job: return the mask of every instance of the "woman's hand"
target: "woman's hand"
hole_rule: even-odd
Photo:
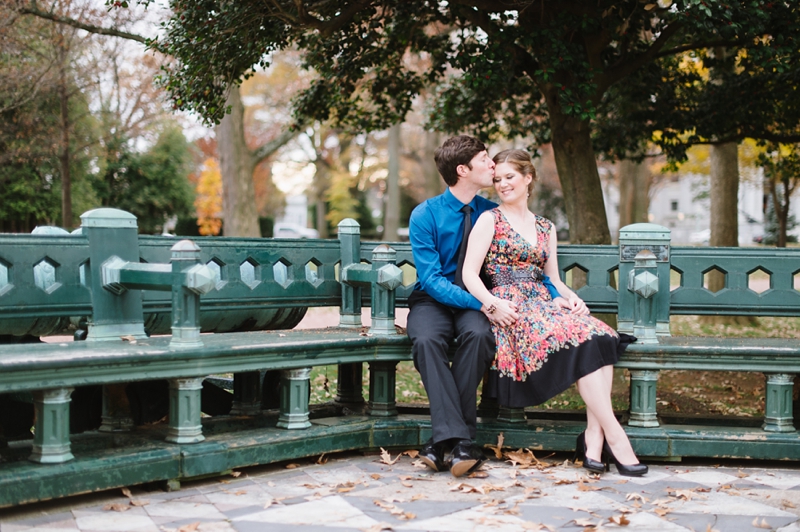
[[[584,301],[573,293],[567,299],[561,296],[553,300],[556,305],[567,310],[576,315],[588,315],[590,312]]]
[[[518,308],[513,302],[504,299],[496,298],[494,302],[488,306],[484,305],[480,308],[491,322],[504,327],[514,324],[518,318]]]

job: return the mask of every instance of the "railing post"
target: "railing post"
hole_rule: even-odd
[[[790,374],[766,374],[765,420],[762,427],[764,431],[773,432],[794,432],[795,428],[793,424],[793,406],[792,402],[794,375]]]
[[[383,335],[396,334],[395,323],[395,289],[402,284],[402,271],[395,265],[396,259],[396,251],[384,243],[374,248],[372,255],[373,261],[373,270],[376,274],[371,285],[371,316],[372,324],[370,332],[377,335]]]
[[[509,423],[523,423],[527,421],[527,419],[523,408],[514,408],[501,405],[500,404],[497,416],[498,421]]]
[[[231,411],[231,415],[244,415],[248,416],[260,414],[262,407],[262,375],[260,371],[243,372],[234,373],[233,378],[233,401]]]
[[[71,452],[69,421],[69,407],[73,388],[59,388],[55,389],[40,390],[33,392],[35,413],[35,430],[31,454],[28,460],[39,463],[62,463],[75,458]]]
[[[182,240],[171,247],[172,283],[172,338],[169,347],[199,347],[203,345],[200,339],[200,295],[209,292],[215,285],[213,274],[208,267],[202,264],[200,260],[200,248],[193,242],[189,240]]]
[[[398,415],[396,404],[396,361],[375,361],[369,363],[370,382],[369,393],[368,414],[374,416],[388,417]]]
[[[657,343],[656,306],[659,289],[659,279],[656,268],[656,257],[650,250],[645,249],[638,252],[635,257],[635,265],[628,275],[627,289],[634,294],[634,308],[633,335],[637,337],[637,341],[642,344]]]
[[[143,319],[142,295],[140,291],[128,291],[118,294],[104,288],[103,284],[102,269],[103,263],[115,256],[124,261],[138,263],[140,259],[139,254],[137,224],[135,216],[124,211],[108,208],[101,208],[86,212],[81,216],[83,233],[87,235],[89,246],[89,259],[92,306],[92,317],[88,325],[87,341],[100,341],[119,340],[122,336],[137,339],[146,338]]]
[[[355,220],[348,218],[341,221],[338,225],[338,237],[340,244],[341,261],[340,266],[340,274],[347,266],[361,263],[360,248],[360,226]],[[357,328],[362,326],[361,317],[361,304],[362,290],[360,286],[345,283],[341,283],[342,299],[340,309],[340,327]]]
[[[647,223],[638,223],[623,227],[620,231],[619,287],[618,294],[618,330],[633,335],[634,323],[634,316],[637,294],[625,287],[635,266],[636,257],[641,251],[648,250],[654,255],[653,261],[654,275],[658,278],[657,289],[652,303],[655,321],[655,332],[657,336],[669,336],[670,270],[670,230],[663,226]]]
[[[201,395],[203,378],[180,378],[169,380],[169,426],[166,441],[181,444],[188,444],[200,442],[205,439],[202,433],[201,414]]]
[[[362,377],[363,367],[362,363],[338,364],[337,394],[335,400],[337,404],[350,406],[363,405],[364,401],[362,390]],[[349,265],[360,263],[360,226],[354,219],[348,218],[341,221],[338,225],[338,237],[340,244],[340,272]],[[339,326],[345,328],[358,328],[362,327],[361,314],[361,307],[362,287],[341,283],[342,295]]]
[[[659,422],[657,416],[656,394],[657,382],[660,371],[654,370],[630,370],[631,379],[630,390],[630,417],[628,423],[629,426],[643,427],[659,427]]]
[[[288,369],[282,371],[280,388],[280,412],[277,427],[287,429],[305,429],[311,426],[309,419],[309,380],[311,368]]]

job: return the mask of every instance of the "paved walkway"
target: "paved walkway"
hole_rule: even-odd
[[[763,468],[751,463],[651,465],[651,472],[642,479],[621,478],[614,470],[599,476],[588,476],[584,470],[564,461],[561,455],[529,464],[531,455],[516,455],[517,464],[492,460],[473,478],[454,479],[449,473],[432,473],[409,455],[366,455],[342,453],[316,463],[313,459],[244,469],[230,476],[185,483],[180,491],[171,493],[137,487],[0,511],[0,532],[36,531],[138,531],[142,532],[279,531],[436,531],[607,530],[724,532],[776,530],[800,532],[800,469],[774,462]]]

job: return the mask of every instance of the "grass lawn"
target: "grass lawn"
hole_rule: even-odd
[[[758,416],[764,414],[764,378],[762,374],[741,372],[711,372],[661,371],[657,391],[659,412],[728,414]],[[800,338],[800,318],[757,318],[756,323],[743,325],[707,324],[699,316],[673,316],[671,323],[672,335],[677,336],[734,336],[788,338]],[[428,400],[418,373],[411,362],[400,362],[397,369],[397,402],[402,403],[424,403]],[[336,392],[337,366],[332,366],[314,367],[311,376],[311,403],[321,403],[332,401]],[[586,408],[574,386],[537,408],[544,409],[556,409],[579,410]],[[628,371],[617,370],[612,399],[615,409],[624,410],[628,409]],[[368,384],[367,365],[364,363],[364,383],[365,397]]]

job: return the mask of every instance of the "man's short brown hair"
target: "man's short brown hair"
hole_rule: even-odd
[[[466,165],[471,169],[470,161],[479,153],[486,150],[485,146],[482,142],[475,138],[467,135],[459,135],[448,139],[437,149],[434,155],[434,159],[440,174],[448,186],[454,186],[458,181],[457,167],[460,165]]]

